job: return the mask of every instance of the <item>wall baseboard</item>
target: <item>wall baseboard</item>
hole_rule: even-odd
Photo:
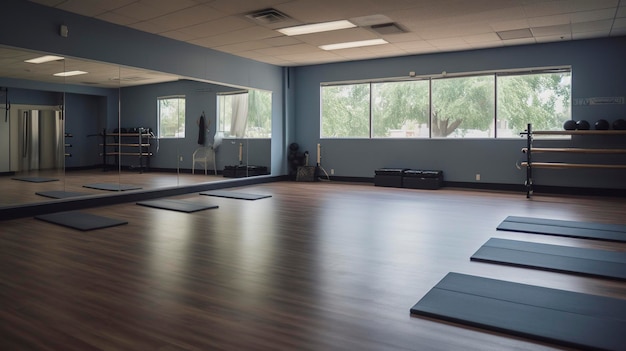
[[[534,194],[541,194],[573,195],[596,196],[621,197],[626,197],[626,189],[591,188],[577,187],[565,187],[541,185],[534,185]],[[470,189],[498,191],[504,191],[519,192],[525,195],[526,189],[523,184],[480,183],[474,182],[460,182],[444,181],[444,187],[450,187]],[[361,183],[374,183],[374,178],[364,177],[351,177],[331,176],[330,181]]]

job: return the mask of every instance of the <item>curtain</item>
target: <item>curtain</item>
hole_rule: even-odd
[[[248,114],[248,94],[247,93],[243,94],[232,95],[232,117],[230,135],[240,138],[244,137],[246,129]]]

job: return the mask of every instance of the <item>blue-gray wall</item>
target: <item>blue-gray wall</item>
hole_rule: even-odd
[[[167,96],[184,95],[186,100],[185,138],[177,139],[159,139],[158,144],[158,152],[153,146],[154,156],[151,160],[151,167],[173,169],[192,169],[192,155],[195,149],[199,147],[197,143],[199,131],[197,123],[200,117],[204,112],[209,131],[205,136],[207,144],[212,144],[216,125],[217,93],[232,91],[241,89],[226,86],[187,80],[181,80],[174,82],[146,85],[121,89],[121,116],[123,128],[142,127],[151,127],[156,135],[157,129],[157,98]],[[238,165],[239,142],[246,146],[244,156],[244,163],[252,165],[271,167],[271,139],[249,139],[245,140],[227,139],[216,151],[217,169],[221,170],[227,165]]]
[[[524,184],[525,172],[516,168],[516,162],[522,161],[524,156],[520,151],[525,145],[525,139],[455,139],[407,140],[371,139],[320,139],[320,83],[408,76],[409,72],[414,71],[418,75],[435,75],[445,71],[449,73],[572,65],[572,99],[582,98],[614,96],[626,96],[626,37],[607,39],[556,43],[404,57],[299,67],[294,70],[292,78],[295,88],[295,109],[296,123],[293,141],[298,142],[302,148],[315,152],[317,142],[322,144],[322,165],[328,172],[334,168],[336,176],[355,177],[373,177],[375,168],[400,167],[443,170],[447,181],[458,182],[476,182],[475,175],[480,172],[482,183],[511,184]],[[537,184],[560,186],[616,188],[626,188],[626,172],[615,170],[542,170],[537,170],[535,180]],[[602,117],[610,121],[620,118],[626,118],[625,104],[614,105],[572,106],[573,119],[585,119],[592,122]],[[580,137],[573,140],[573,145],[584,146],[588,143],[598,143],[597,138],[587,139]],[[595,156],[577,155],[576,162],[597,163]],[[623,137],[612,138],[608,142],[626,147]],[[549,145],[570,145],[570,142],[543,142]],[[621,162],[626,163],[623,156]]]
[[[117,64],[148,69],[211,82],[222,83],[228,85],[261,89],[273,92],[272,126],[274,130],[282,131],[286,117],[283,110],[283,68],[254,61],[209,49],[185,43],[51,8],[27,1],[19,0],[3,0],[3,19],[0,23],[0,45],[4,45]],[[273,174],[282,174],[286,173],[285,150],[285,137],[282,132],[276,132],[273,136],[271,144],[272,155],[271,168]],[[58,34],[60,24],[68,25],[69,35],[66,39]],[[121,100],[122,104],[133,103]]]
[[[501,140],[320,140],[320,82],[326,82],[407,76],[411,70],[419,75],[519,68],[571,65],[573,73],[572,98],[626,96],[626,38],[618,38],[567,42],[404,57],[289,68],[282,68],[257,62],[38,5],[27,1],[5,0],[3,6],[5,16],[0,23],[0,44],[160,71],[202,80],[273,91],[273,131],[271,168],[273,174],[286,174],[286,145],[295,141],[314,154],[317,142],[321,142],[323,150],[322,164],[327,170],[334,169],[335,175],[350,177],[372,177],[375,169],[385,167],[435,168],[444,170],[447,181],[458,182],[475,182],[475,174],[480,173],[482,183],[523,184],[524,173],[514,165],[524,157],[519,151],[524,145],[523,139]],[[625,172],[609,170],[537,170],[535,182],[548,185],[582,187],[625,188]],[[601,106],[573,106],[573,118],[590,120],[626,118],[625,104]],[[70,32],[68,39],[58,36],[58,28],[61,23],[68,25]],[[579,146],[606,141],[575,138],[572,142]],[[100,106],[106,105],[107,115],[115,108],[110,100]],[[594,162],[593,156],[583,156],[576,161]],[[134,102],[122,100],[122,106]]]

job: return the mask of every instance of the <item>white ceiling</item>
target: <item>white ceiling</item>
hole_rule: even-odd
[[[366,59],[539,43],[626,35],[626,0],[327,0],[29,0],[37,3],[124,26],[259,61],[282,66],[295,66]],[[28,64],[23,60],[38,57],[39,53],[13,48],[0,48],[0,77],[103,87],[120,87],[176,80],[180,77],[150,71],[70,58],[60,61],[40,65]],[[284,35],[274,30],[293,25],[315,23],[346,18],[359,26],[356,28],[290,37]],[[318,45],[379,38],[386,39],[390,44],[367,47],[329,51],[319,50]],[[253,12],[271,7],[288,16],[287,20],[271,24],[263,24],[246,16]],[[380,34],[370,26],[392,22],[406,31],[399,34]],[[90,74],[63,78],[55,77],[51,74],[74,69],[84,70]],[[521,39],[502,39],[521,35],[529,36]]]
[[[40,4],[197,45],[280,66],[295,66],[386,57],[528,44],[626,35],[626,1],[613,0],[390,0],[30,0]],[[290,37],[285,36],[274,30],[285,26],[331,21],[346,18],[359,26],[356,28]],[[385,39],[390,43],[378,46],[330,51],[319,50],[318,45],[379,38]],[[290,17],[285,21],[266,25],[250,19],[245,15],[267,8],[275,9]],[[371,25],[392,22],[407,32],[398,34],[381,34],[373,30]],[[502,40],[498,34],[517,34],[520,29],[529,34],[528,38]]]

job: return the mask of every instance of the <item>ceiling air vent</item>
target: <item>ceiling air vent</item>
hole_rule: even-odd
[[[246,17],[262,24],[269,25],[290,20],[288,16],[281,12],[275,9],[270,8],[250,13]]]
[[[400,27],[400,26],[395,23],[386,23],[382,24],[378,24],[370,26],[371,29],[376,32],[382,35],[397,34],[405,33],[406,31]]]

